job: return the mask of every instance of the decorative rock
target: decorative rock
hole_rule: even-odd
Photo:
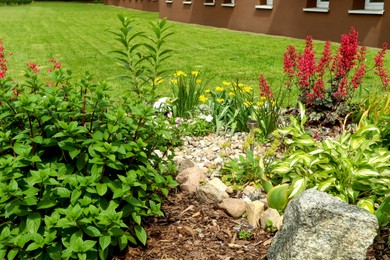
[[[199,185],[196,190],[196,194],[198,198],[201,202],[208,203],[218,203],[224,199],[224,198],[228,198],[230,196],[224,191],[222,191],[217,188],[209,182],[204,185]]]
[[[195,166],[194,162],[190,161],[192,160],[186,159],[181,159],[179,160],[178,160],[176,164],[178,168],[178,172],[181,172],[189,168],[191,168]]]
[[[214,186],[216,188],[221,192],[225,192],[227,188],[227,186],[218,178],[214,178],[209,181],[209,184]]]
[[[242,192],[244,194],[247,196],[248,196],[252,193],[255,192],[256,188],[254,186],[249,185],[245,186],[245,187]]]
[[[346,203],[325,193],[312,189],[304,192],[289,203],[285,211],[283,224],[280,230],[273,239],[272,243],[267,256],[269,260],[276,259],[341,259],[366,259],[366,253],[367,249],[372,243],[377,233],[378,223],[375,216],[355,206]]]
[[[246,204],[243,200],[234,198],[226,198],[228,199],[223,199],[222,202],[218,204],[218,207],[222,209],[227,213],[234,218],[240,218],[244,213],[246,208]]]
[[[229,194],[232,194],[234,191],[232,187],[230,186],[228,186],[225,191]]]
[[[277,225],[280,221],[281,217],[279,213],[276,209],[271,208],[267,208],[269,209],[265,210],[260,219],[261,226],[262,228],[266,228],[267,226],[267,222],[271,221],[272,223],[272,227],[276,229],[277,227]]]
[[[263,202],[259,201],[253,201],[248,203],[247,202],[246,208],[247,218],[248,224],[254,227],[257,227],[261,216],[264,212],[264,210],[265,206]]]
[[[206,168],[192,167],[180,172],[176,177],[176,181],[180,184],[180,189],[184,192],[192,193],[196,192],[197,187],[203,182],[207,182],[207,175],[206,177],[207,170]]]

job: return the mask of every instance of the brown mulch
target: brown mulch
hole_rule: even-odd
[[[233,260],[266,259],[266,254],[272,240],[273,234],[262,230],[260,228],[254,229],[254,234],[250,240],[240,240],[237,236],[237,228],[243,220],[230,218],[226,213],[219,209],[214,205],[209,205],[198,202],[194,197],[189,197],[179,192],[174,191],[166,200],[162,207],[165,217],[151,218],[146,221],[145,226],[148,236],[147,246],[143,247],[130,247],[125,256],[113,258],[116,259],[135,260],[160,259],[185,260],[190,259]],[[374,242],[368,251],[367,256],[369,260],[379,259],[390,260],[390,249],[387,243],[387,238],[390,233],[390,224]]]

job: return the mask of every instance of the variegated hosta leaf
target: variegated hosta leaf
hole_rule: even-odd
[[[362,199],[358,201],[357,205],[358,207],[366,210],[372,214],[376,213],[375,212],[374,203],[374,201],[370,199]]]
[[[305,190],[307,186],[307,182],[305,178],[296,178],[298,179],[294,179],[294,180],[290,186],[289,190],[288,194],[289,193],[288,199],[290,199],[294,198],[300,194]]]
[[[367,178],[379,176],[380,174],[376,171],[369,169],[363,169],[359,170],[352,173],[357,177],[362,178]]]

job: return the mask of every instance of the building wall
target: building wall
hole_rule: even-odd
[[[153,12],[158,12],[159,10],[159,2],[156,0],[104,0],[104,4],[109,5],[119,6],[138,10]]]
[[[349,14],[347,10],[354,9],[362,9],[364,6],[364,0],[330,0],[329,11],[324,13],[318,12],[306,12],[302,9],[315,6],[316,0],[273,0],[273,6],[272,10],[262,9],[256,9],[255,6],[266,1],[264,0],[235,0],[235,7],[225,7],[221,5],[224,0],[215,0],[215,6],[204,6],[205,0],[192,0],[190,4],[183,4],[183,0],[172,0],[172,3],[168,3],[164,0],[158,0],[158,2],[147,2],[158,5],[157,9],[161,18],[167,18],[173,21],[198,24],[273,35],[287,36],[297,38],[304,38],[309,35],[318,40],[324,40],[339,41],[341,34],[348,32],[350,27],[354,26],[359,33],[359,40],[363,46],[380,47],[383,42],[390,42],[390,14],[385,12],[383,15],[363,14]],[[136,1],[140,4],[144,4],[148,0],[106,0],[108,4],[120,5],[133,8],[129,3]],[[390,12],[390,1],[385,1],[384,9],[388,8],[388,12]],[[147,10],[144,6],[140,5],[145,9],[136,8],[134,9]],[[123,5],[121,3],[127,3]]]

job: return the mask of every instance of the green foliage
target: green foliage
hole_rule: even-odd
[[[129,242],[133,244],[146,243],[146,233],[142,226],[143,219],[148,216],[161,216],[161,195],[168,195],[168,188],[177,185],[171,175],[174,169],[171,159],[173,155],[171,148],[177,138],[175,134],[176,128],[170,125],[164,116],[157,114],[151,105],[154,100],[147,97],[141,100],[124,97],[120,100],[111,100],[108,95],[106,83],[93,83],[89,74],[77,82],[73,82],[69,71],[57,69],[51,73],[48,81],[41,75],[35,64],[29,64],[25,82],[17,84],[9,79],[0,79],[0,194],[0,259],[105,259],[115,251],[125,249]]]
[[[3,5],[20,5],[31,4],[32,2],[32,0],[0,0],[0,6]]]
[[[378,220],[380,227],[382,228],[386,227],[389,223],[390,215],[390,196],[386,196],[384,200],[382,202],[379,207],[376,211],[375,214]]]
[[[253,109],[254,99],[254,92],[252,87],[242,84],[237,81],[235,82],[224,82],[213,89],[206,89],[203,95],[200,96],[200,100],[205,104],[201,107],[201,111],[205,114],[211,114],[213,118],[213,122],[216,133],[218,133],[222,130],[226,131],[230,130],[231,132],[240,131],[247,131],[247,127],[246,123],[249,119]]]
[[[193,71],[188,75],[183,71],[178,71],[173,75],[173,79],[171,79],[170,84],[173,99],[171,103],[172,107],[173,115],[179,117],[184,118],[188,118],[194,115],[197,110],[199,105],[202,101],[201,94],[204,90],[208,81],[201,78],[201,74],[197,71]]]
[[[240,155],[238,160],[233,159],[225,163],[222,168],[222,180],[227,183],[242,184],[253,182],[260,182],[264,189],[267,191],[270,184],[266,177],[264,173],[264,167],[262,159],[251,151],[247,149],[246,155]]]
[[[167,38],[173,34],[169,30],[170,28],[167,24],[167,20],[165,19],[150,23],[153,36],[148,36],[141,31],[135,32],[134,21],[122,15],[118,15],[121,25],[118,31],[111,31],[111,33],[115,35],[115,39],[121,44],[122,48],[111,52],[116,55],[116,58],[128,74],[119,77],[125,79],[130,83],[130,91],[134,92],[139,98],[149,95],[155,95],[156,88],[168,71],[163,66],[164,62],[171,57],[172,50],[165,47]]]
[[[387,93],[373,94],[371,95],[362,102],[359,110],[357,113],[357,117],[361,119],[359,119],[359,124],[363,125],[368,123],[376,125],[380,129],[381,133],[381,139],[383,146],[388,148],[390,151],[390,123],[389,125],[390,119],[390,92],[385,92]]]
[[[319,142],[312,139],[305,131],[303,127],[306,120],[305,111],[301,105],[300,124],[296,118],[291,117],[291,125],[278,131],[285,136],[284,142],[288,150],[285,157],[270,164],[269,170],[272,183],[289,183],[288,198],[292,198],[304,190],[312,187],[331,194],[349,203],[356,204],[371,211],[369,204],[379,203],[382,197],[390,192],[390,152],[381,146],[379,129],[372,125],[367,125],[360,128],[354,133],[345,132],[337,139],[329,139]]]
[[[242,240],[250,240],[252,238],[254,230],[254,228],[253,226],[241,223],[241,224],[236,227],[237,235],[238,233],[238,238]]]

